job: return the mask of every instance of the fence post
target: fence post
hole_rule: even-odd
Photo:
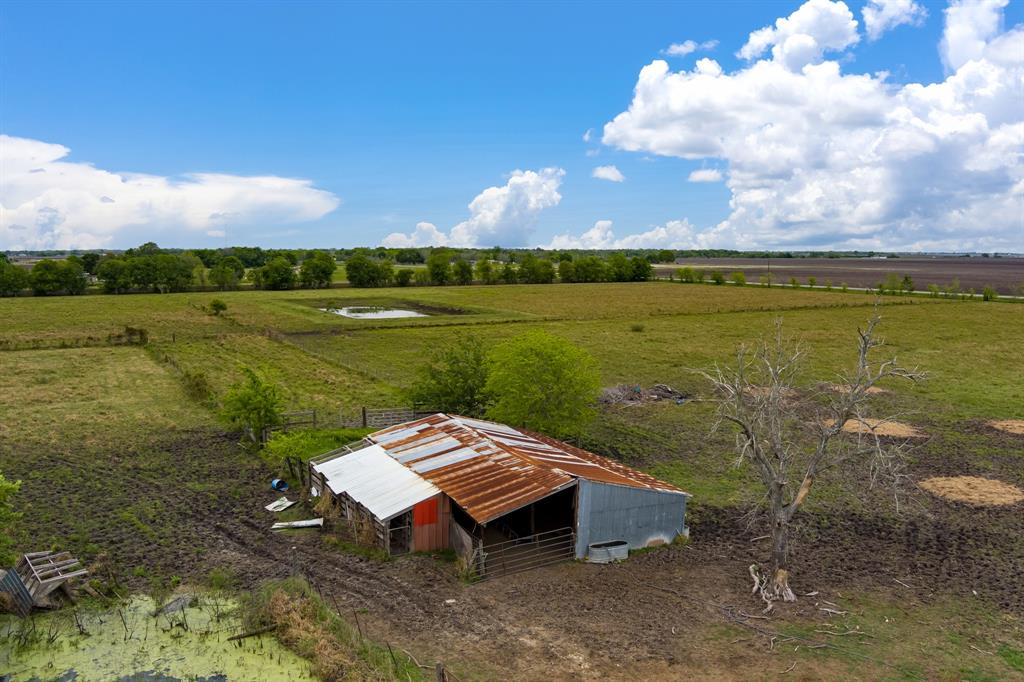
[[[317,410],[314,408],[312,411],[312,424],[314,429],[318,428],[317,427]]]
[[[363,428],[367,428],[367,410],[366,406],[364,406],[360,409],[362,409],[362,426]]]

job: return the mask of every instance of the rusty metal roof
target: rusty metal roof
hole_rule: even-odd
[[[438,487],[479,523],[485,523],[573,485],[578,478],[605,483],[684,494],[678,488],[608,459],[541,435],[490,422],[438,413],[422,419],[391,427],[369,435],[366,440],[380,445],[394,458]]]

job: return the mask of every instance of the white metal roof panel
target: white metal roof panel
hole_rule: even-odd
[[[373,445],[319,464],[314,464],[314,469],[324,475],[327,484],[335,494],[345,493],[368,509],[378,519],[385,521],[409,509],[418,503],[440,493],[440,489],[391,457],[380,445]]]

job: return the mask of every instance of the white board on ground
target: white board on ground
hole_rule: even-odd
[[[287,522],[277,522],[272,525],[271,530],[279,530],[300,528],[321,527],[323,526],[324,518],[318,518],[316,519],[312,519]]]

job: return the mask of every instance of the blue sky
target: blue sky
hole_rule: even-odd
[[[1010,186],[1020,178],[1015,162],[1004,160],[999,183],[990,170],[965,202],[927,220],[905,192],[862,220],[871,230],[833,223],[850,209],[831,199],[814,215],[779,214],[774,205],[743,208],[753,189],[778,176],[729,151],[700,151],[708,140],[683,149],[668,140],[695,126],[692,109],[658,121],[637,115],[609,141],[605,125],[630,108],[641,68],[665,58],[671,72],[693,70],[697,59],[713,58],[726,76],[743,72],[771,52],[744,60],[736,56],[752,33],[801,8],[800,2],[736,2],[724,3],[169,3],[4,3],[0,8],[0,132],[6,135],[0,172],[0,203],[8,215],[0,226],[0,248],[56,246],[128,246],[151,238],[169,246],[212,246],[238,243],[301,247],[375,245],[426,221],[435,242],[516,245],[617,245],[670,246],[857,246],[941,248],[955,241],[1008,250],[1024,241]],[[918,2],[912,19],[869,41],[858,0],[847,4],[858,29],[809,62],[836,61],[843,76],[887,71],[889,91],[908,83],[941,83],[958,69],[944,64],[940,44],[947,26],[944,3]],[[130,199],[98,193],[80,162],[111,174],[159,176],[163,192],[151,200],[136,186]],[[466,206],[489,187],[503,188],[515,169],[543,174],[543,169],[563,169],[535,194],[531,182],[485,200],[477,216]],[[990,43],[1022,21],[1020,2],[980,10],[1001,14],[999,29],[980,36]],[[677,58],[661,53],[670,43],[717,41],[717,45]],[[268,190],[235,176],[294,178],[309,182]],[[751,131],[792,124],[796,135],[807,135],[806,121],[820,119],[818,111],[798,122],[750,121]],[[103,205],[54,199],[76,182]],[[592,177],[593,168],[613,164],[626,180],[613,182]],[[719,169],[722,182],[687,182],[692,170]],[[805,176],[802,185],[776,187],[781,194],[819,196]],[[818,168],[822,162],[797,153],[784,171]],[[976,140],[936,151],[943,160],[964,153]],[[31,156],[33,176],[17,177],[17,156]],[[81,180],[52,180],[69,161]],[[821,130],[819,147],[843,136],[843,130]],[[1021,65],[999,63],[1009,83]],[[1021,118],[988,120],[992,132]],[[827,44],[818,21],[805,31]],[[20,146],[11,138],[67,148]],[[177,208],[193,217],[180,223],[173,217]],[[884,173],[909,172],[886,161]],[[717,103],[738,112],[742,101]],[[102,210],[127,212],[110,219]],[[704,115],[723,117],[713,105]],[[966,212],[977,225],[961,225]]]

